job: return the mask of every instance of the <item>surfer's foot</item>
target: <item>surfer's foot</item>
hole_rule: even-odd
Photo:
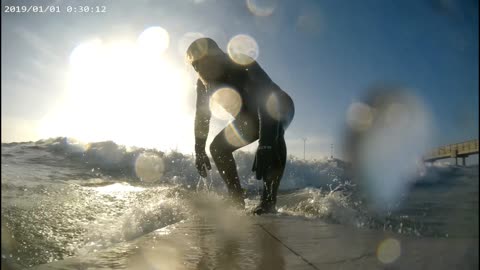
[[[228,201],[236,208],[243,210],[245,209],[245,193],[243,189],[241,188],[229,188],[228,193]]]
[[[230,195],[230,201],[233,205],[235,207],[242,210],[245,209],[245,200],[244,202],[245,196],[244,198],[243,194],[234,194]]]
[[[274,202],[262,202],[253,210],[253,214],[256,215],[269,214],[273,213],[277,213],[276,209],[275,204]]]

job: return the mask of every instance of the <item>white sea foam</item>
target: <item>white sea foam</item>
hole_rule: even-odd
[[[66,138],[57,138],[38,142],[2,144],[2,235],[9,236],[10,241],[2,242],[2,248],[25,266],[40,264],[78,254],[84,254],[126,242],[210,209],[220,213],[219,209],[226,208],[221,198],[225,194],[225,186],[215,169],[209,174],[205,198],[214,198],[212,202],[205,203],[205,199],[194,199],[204,195],[196,190],[199,179],[192,156],[174,152],[164,153],[156,150],[129,148],[110,142],[101,142],[82,145]],[[404,233],[444,237],[447,232],[450,237],[457,235],[478,235],[478,215],[471,215],[478,212],[478,168],[430,167],[412,181],[413,192],[402,197],[400,210],[381,216],[374,215],[364,206],[364,201],[348,177],[348,164],[339,160],[313,162],[289,158],[277,204],[279,215],[293,215],[359,227],[383,229]],[[252,209],[258,202],[262,183],[254,178],[251,169],[254,154],[239,152],[234,154],[243,186],[247,188],[247,208]],[[135,160],[145,152],[160,157],[164,165],[162,177],[154,181],[144,181],[136,175]],[[220,224],[231,224],[220,218]],[[146,165],[156,166],[153,161]]]

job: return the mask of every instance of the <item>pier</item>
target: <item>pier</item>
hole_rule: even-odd
[[[424,162],[433,162],[437,160],[449,158],[455,158],[455,164],[458,165],[458,159],[460,158],[462,162],[462,166],[466,166],[466,158],[471,155],[478,154],[479,152],[479,144],[478,139],[474,140],[471,140],[459,143],[451,144],[439,147],[433,150],[426,154],[423,158]]]

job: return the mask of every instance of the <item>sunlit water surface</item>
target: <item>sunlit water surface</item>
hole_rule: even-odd
[[[199,213],[194,205],[199,197],[211,197],[220,202],[224,202],[225,186],[216,174],[201,182],[194,168],[192,157],[173,152],[168,154],[153,151],[148,154],[157,156],[141,166],[137,163],[141,155],[145,161],[145,149],[127,149],[110,142],[91,144],[86,147],[73,143],[64,137],[32,143],[2,144],[2,258],[26,267],[64,259],[71,256],[83,256],[129,242],[160,229],[189,219]],[[434,237],[478,237],[478,166],[465,168],[447,166],[426,168],[414,181],[408,193],[403,195],[396,208],[381,214],[370,211],[347,175],[345,164],[340,161],[305,162],[289,159],[277,205],[278,215],[297,216],[361,228],[370,228],[392,231],[403,234]],[[247,211],[252,209],[258,202],[261,185],[250,173],[252,154],[238,153],[236,157],[243,185],[247,190]]]

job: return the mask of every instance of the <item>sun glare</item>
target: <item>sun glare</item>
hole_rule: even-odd
[[[142,49],[142,51],[146,51],[151,55],[157,54],[161,54],[165,52],[169,46],[170,39],[167,31],[161,27],[150,27],[143,31],[138,38],[138,44]]]
[[[71,53],[66,96],[50,114],[44,118],[40,132],[42,137],[63,136],[73,137],[86,142],[109,140],[122,144],[146,147],[154,147],[167,150],[178,146],[187,145],[191,133],[192,116],[187,108],[189,91],[193,91],[191,75],[185,69],[172,64],[165,55],[169,42],[168,32],[160,27],[151,27],[142,32],[136,41],[123,40],[105,41],[98,39],[87,41],[77,46]]]

